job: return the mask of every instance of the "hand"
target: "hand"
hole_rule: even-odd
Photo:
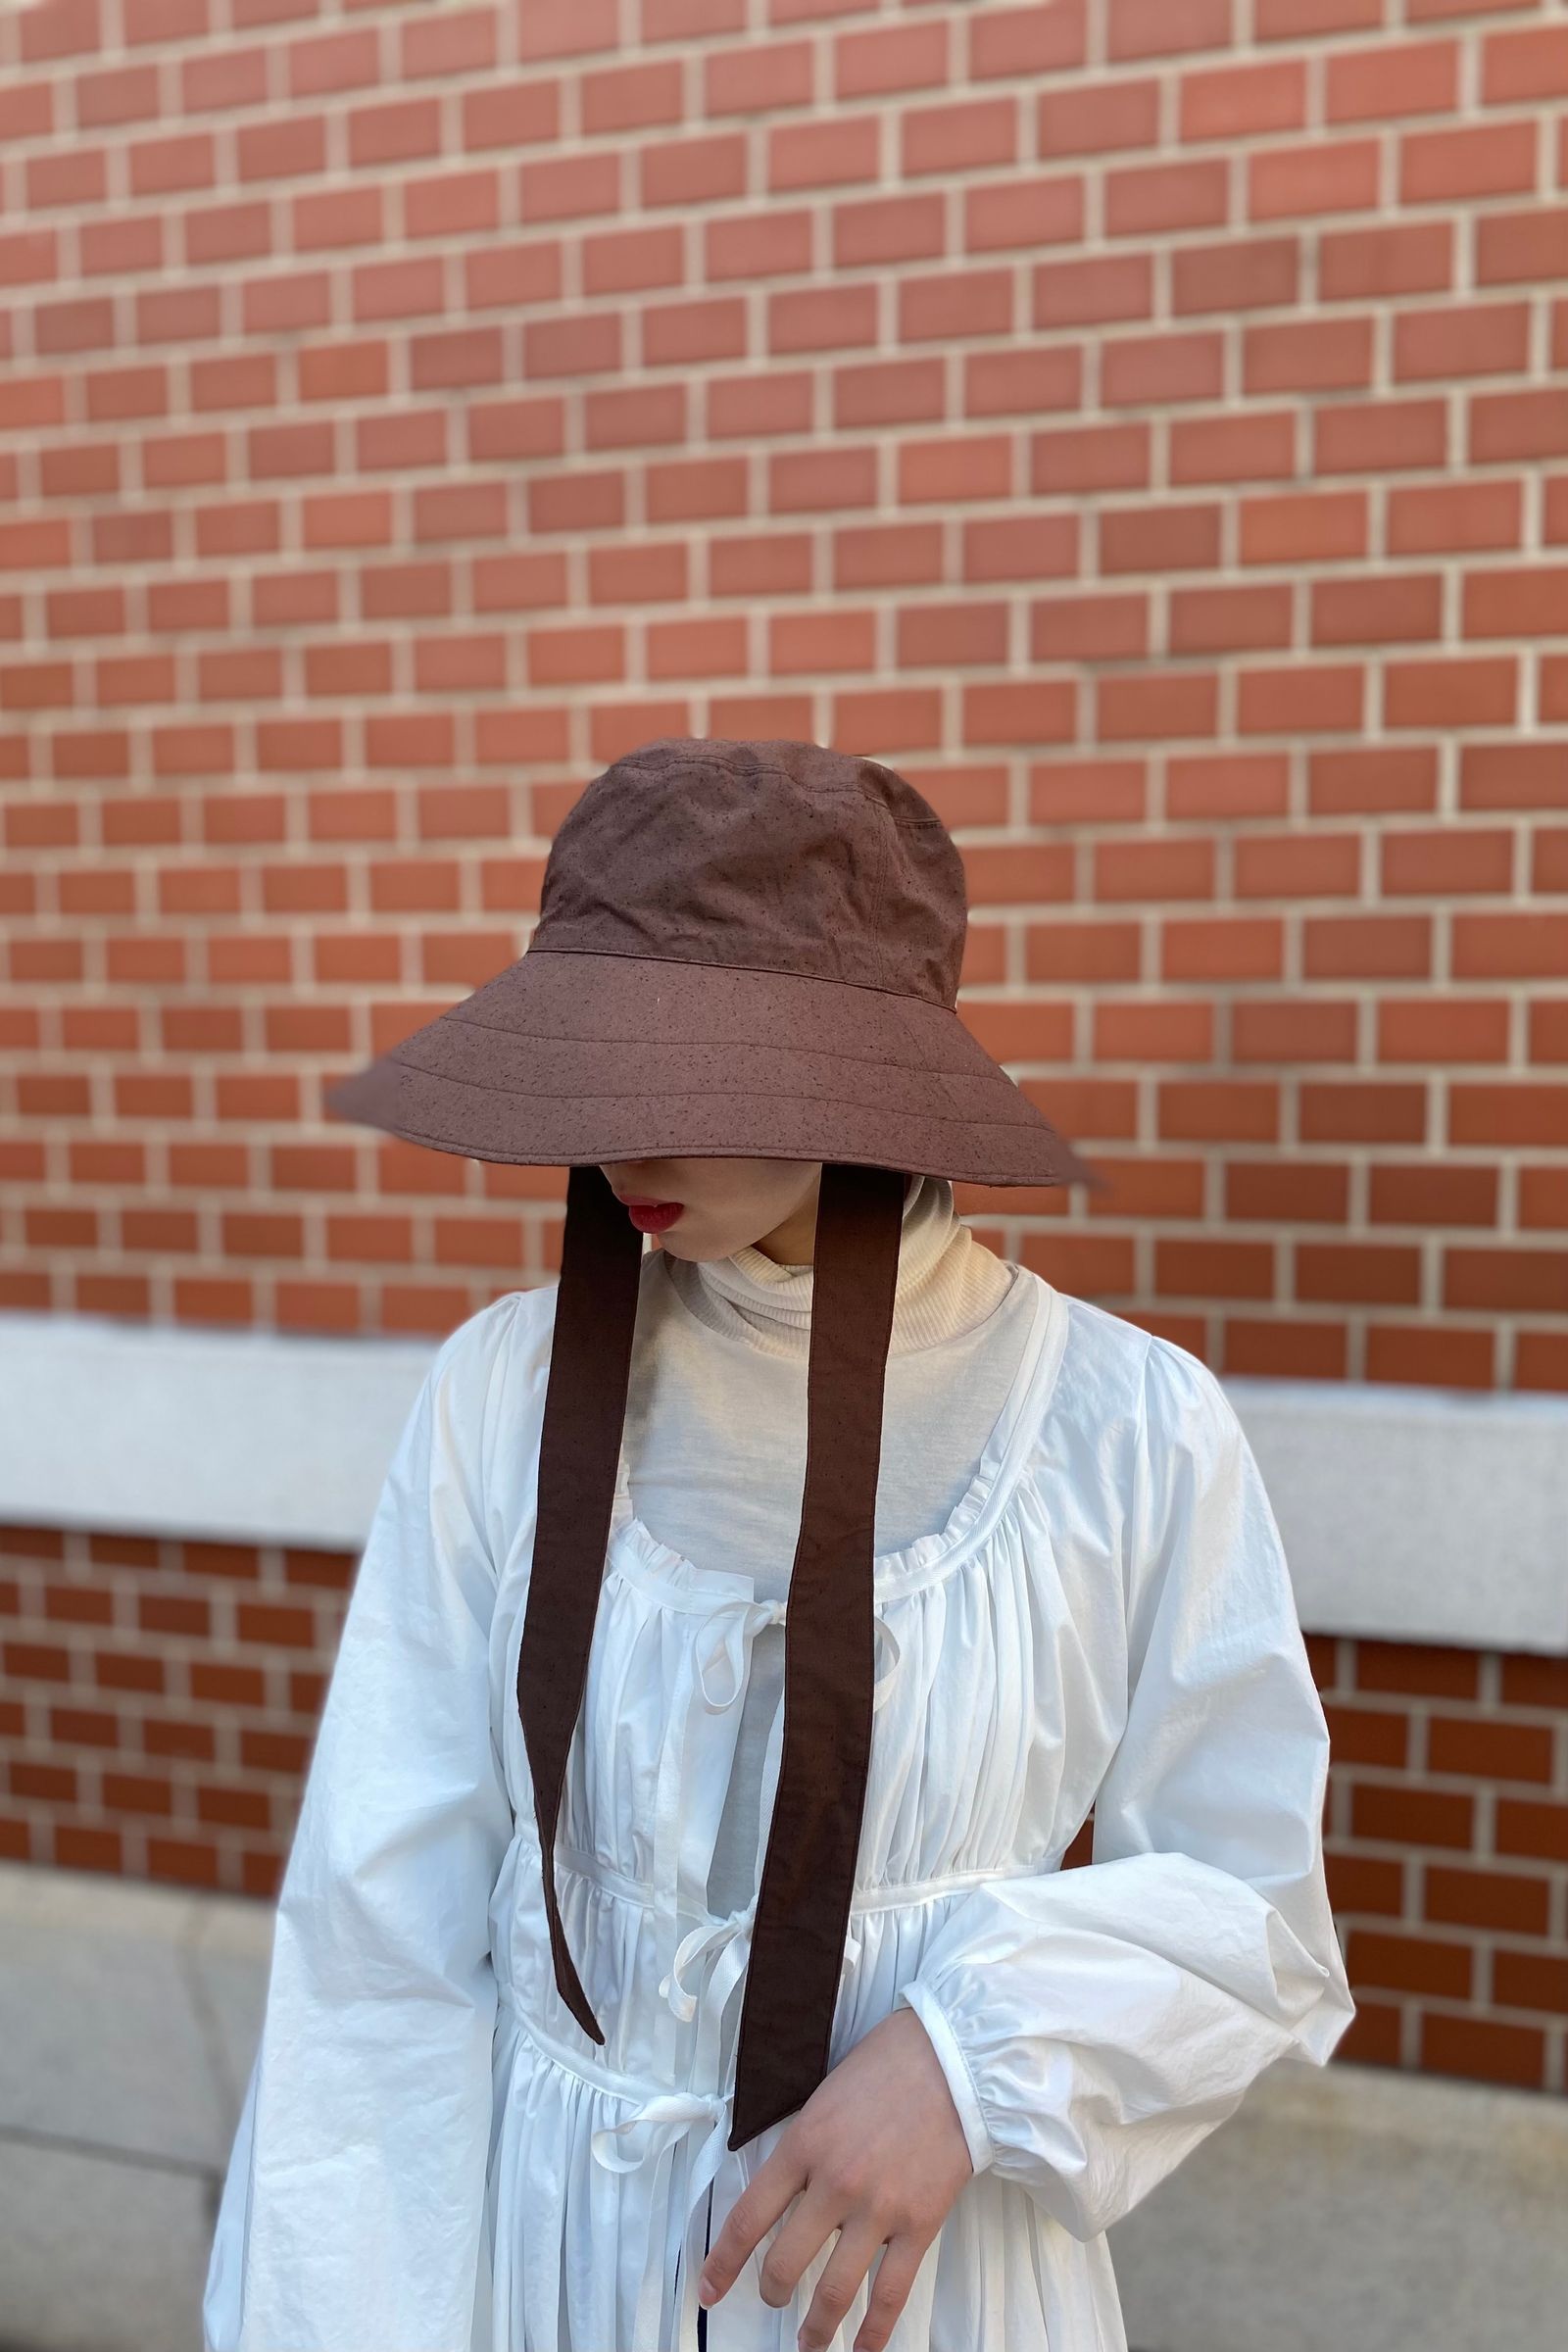
[[[709,2253],[699,2280],[699,2300],[709,2305],[727,2291],[750,2254],[795,2199],[801,2199],[761,2263],[760,2291],[763,2302],[779,2308],[794,2295],[801,2278],[835,2230],[839,2240],[819,2279],[798,2341],[802,2352],[819,2352],[829,2344],[880,2249],[884,2251],[854,2352],[883,2352],[919,2266],[972,2170],[965,2133],[937,2055],[915,2011],[901,2006],[867,2032],[812,2092],[732,2208]]]

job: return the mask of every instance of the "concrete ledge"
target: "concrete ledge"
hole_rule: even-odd
[[[427,1344],[133,1326],[90,1318],[0,1315],[0,1522],[359,1548],[390,1456],[435,1348]],[[1225,1384],[1256,1453],[1285,1541],[1302,1625],[1311,1632],[1568,1653],[1568,1398],[1239,1378]]]
[[[1568,2297],[1568,2101],[1334,2062],[1324,2071],[1287,2060],[1258,2081],[1239,2113],[1109,2234],[1131,2340],[1146,2352],[1469,2352],[1493,2342],[1531,2352],[1556,2342]],[[122,1884],[94,1876],[0,1864],[0,2264],[6,2335],[37,2352],[200,2352],[200,2305],[217,2199],[263,2012],[273,1917],[269,1905]]]
[[[1239,2111],[1108,2234],[1131,2343],[1149,2352],[1323,2352],[1328,2345],[1379,2352],[1468,2352],[1489,2344],[1535,2352],[1559,2342],[1568,2296],[1568,2100],[1332,2061],[1324,2071],[1287,2060],[1262,2077]]]

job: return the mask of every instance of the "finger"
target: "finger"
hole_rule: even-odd
[[[760,2239],[768,2232],[805,2184],[806,2173],[787,2133],[754,2176],[735,2202],[709,2250],[699,2278],[699,2300],[708,2305],[726,2292]]]
[[[823,2352],[840,2328],[884,2241],[871,2223],[847,2223],[841,2227],[837,2243],[817,2285],[798,2338],[799,2352]]]
[[[906,2303],[921,2262],[932,2239],[902,2234],[889,2241],[878,2268],[866,2315],[856,2337],[853,2352],[884,2352],[895,2324]]]
[[[803,2274],[846,2217],[843,2198],[827,2194],[821,2183],[813,2183],[796,2206],[766,2253],[760,2269],[759,2290],[763,2301],[775,2309],[792,2299]]]

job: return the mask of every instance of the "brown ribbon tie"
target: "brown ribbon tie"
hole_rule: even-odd
[[[802,2106],[826,2074],[858,1851],[871,1746],[874,1674],[873,1553],[887,1352],[891,1332],[906,1179],[901,1170],[824,1162],[817,1214],[808,1374],[808,1445],[802,1509],[786,1615],[783,1747],[757,1905],[737,2051],[732,2150]],[[532,1778],[556,1982],[565,2004],[596,2044],[605,2041],[568,1951],[557,1899],[555,1845],[572,1735],[581,1710],[614,1496],[640,1283],[642,1241],[597,1165],[570,1167],[561,1273],[540,1446],[535,1540],[517,1676],[517,1698]]]

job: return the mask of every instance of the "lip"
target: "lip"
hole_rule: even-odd
[[[669,1229],[684,1212],[684,1203],[677,1201],[656,1201],[617,1195],[626,1208],[632,1223],[642,1232],[661,1233]]]

